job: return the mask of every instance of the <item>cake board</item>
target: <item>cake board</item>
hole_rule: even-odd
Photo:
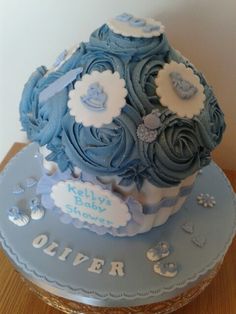
[[[109,236],[100,236],[88,231],[61,224],[52,213],[47,212],[42,221],[31,221],[27,226],[20,228],[14,225],[8,220],[7,211],[13,205],[27,207],[28,199],[35,195],[35,186],[24,191],[23,195],[13,195],[12,191],[15,185],[30,177],[39,178],[42,173],[42,166],[37,144],[31,144],[14,158],[1,176],[1,240],[6,252],[22,274],[36,285],[53,294],[73,301],[86,303],[93,306],[112,307],[131,307],[156,303],[172,299],[200,283],[205,278],[220,264],[234,234],[235,224],[235,212],[234,197],[229,184],[219,168],[213,164],[203,170],[203,173],[199,175],[192,194],[182,210],[171,218],[164,226],[154,229],[150,232],[133,238],[113,238]],[[103,259],[105,263],[101,274],[88,273],[89,262],[73,268],[73,255],[64,262],[60,261],[57,256],[48,256],[40,249],[35,249],[32,245],[33,237],[43,233],[47,233],[50,241],[58,241],[60,250],[69,245],[75,252],[82,251],[92,258],[97,257]],[[178,263],[178,275],[174,278],[163,278],[153,271],[154,263],[146,259],[146,251],[161,240],[171,243],[172,252],[166,260]],[[116,278],[109,275],[110,263],[116,259],[122,260],[125,265],[125,276]],[[205,192],[215,196],[216,204],[213,208],[205,208],[196,203],[196,199],[199,194]],[[194,226],[194,234],[187,233],[181,228],[186,221],[191,222]],[[192,237],[204,237],[206,241],[205,245],[201,247],[192,242]]]

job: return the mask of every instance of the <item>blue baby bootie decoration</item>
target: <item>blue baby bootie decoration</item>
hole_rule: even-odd
[[[178,72],[171,72],[169,75],[171,79],[172,85],[175,91],[180,98],[185,99],[189,99],[193,97],[197,92],[198,90],[193,84],[188,81],[184,79],[183,79],[182,75]]]
[[[90,85],[87,92],[87,95],[83,96],[81,96],[81,102],[89,109],[95,111],[101,111],[105,110],[106,106],[107,96],[102,87],[99,83],[94,83]]]
[[[12,206],[8,211],[8,219],[13,223],[18,226],[24,226],[28,224],[30,220],[30,218],[22,211],[16,206]]]
[[[45,214],[45,210],[40,206],[40,202],[38,198],[36,197],[32,198],[29,202],[29,206],[31,211],[31,217],[33,220],[37,220],[41,219],[44,215]]]

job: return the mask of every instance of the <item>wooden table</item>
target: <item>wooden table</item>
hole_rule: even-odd
[[[175,312],[177,314],[236,314],[236,238],[235,238],[226,256],[222,266],[219,272],[210,285],[202,294],[185,307]],[[45,304],[33,294],[28,289],[22,281],[19,275],[5,256],[1,250],[0,253],[0,314],[57,314],[62,313]],[[0,166],[0,171],[2,170],[10,158],[16,154],[25,144],[15,143],[3,161]],[[236,191],[236,171],[225,170],[225,172],[232,184]]]

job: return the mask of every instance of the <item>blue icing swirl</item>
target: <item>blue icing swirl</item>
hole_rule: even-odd
[[[128,99],[130,103],[142,116],[144,116],[152,111],[152,109],[163,108],[156,93],[156,85],[155,80],[159,70],[164,66],[166,56],[158,55],[147,57],[140,61],[136,63],[129,63],[127,67],[126,87],[128,91]]]
[[[155,185],[167,187],[179,184],[181,180],[194,173],[199,169],[210,162],[210,148],[202,137],[201,130],[199,130],[194,121],[187,119],[180,119],[172,115],[171,115],[166,119],[170,121],[165,121],[166,125],[160,133],[156,141],[150,144],[143,143],[143,146],[140,151],[142,157],[141,159],[142,163],[150,167],[149,176],[149,181]]]
[[[121,77],[125,77],[125,64],[124,60],[123,60],[117,56],[109,53],[108,52],[98,51],[91,49],[90,45],[87,46],[88,49],[86,53],[81,57],[80,61],[80,65],[82,65],[83,69],[83,74],[89,74],[93,72],[93,71],[97,71],[102,72],[106,70],[110,70],[111,72],[115,72],[115,71],[119,72],[120,76]]]
[[[126,37],[113,33],[106,24],[91,34],[89,43],[81,44],[80,48],[56,71],[46,76],[46,67],[39,67],[30,78],[24,89],[20,106],[20,115],[22,124],[30,139],[48,147],[51,151],[47,159],[58,163],[62,171],[73,166],[77,166],[87,172],[97,176],[119,175],[124,186],[134,181],[140,189],[144,178],[160,188],[176,185],[182,180],[210,162],[210,153],[221,140],[225,127],[224,116],[211,89],[202,74],[196,70],[192,64],[170,47],[164,34],[151,38],[138,38]],[[96,71],[102,72],[106,70],[117,71],[124,80],[128,91],[126,99],[127,104],[120,115],[113,120],[113,122],[100,128],[86,127],[75,122],[74,117],[70,116],[67,104],[69,91],[73,88],[74,81],[45,102],[39,103],[38,99],[40,92],[69,71],[82,66],[83,70],[82,75]],[[156,92],[155,78],[166,62],[170,62],[171,60],[182,63],[191,68],[200,79],[206,98],[204,108],[200,114],[192,119],[180,118],[162,106]],[[137,138],[137,127],[143,123],[143,118],[158,108],[160,112],[160,126],[157,131],[157,139],[151,143],[145,143]]]
[[[169,50],[169,45],[165,34],[161,34],[161,35],[157,37],[147,38],[143,38],[125,37],[119,34],[114,33],[107,25],[104,25],[91,34],[89,44],[91,48],[97,51],[101,50],[113,54],[122,55],[123,60],[135,59],[140,60],[145,57],[155,55],[166,55]]]
[[[212,150],[221,142],[224,130],[225,130],[226,126],[224,119],[224,115],[221,109],[220,108],[217,100],[213,93],[212,88],[208,87],[205,92],[206,96],[205,106],[205,110],[201,112],[199,116],[194,118],[194,119],[197,123],[198,128],[201,130],[201,136],[209,143],[208,147]]]
[[[71,70],[76,69],[80,59],[85,52],[85,45],[81,44],[80,48],[75,52],[71,58],[67,61],[56,71],[51,73],[46,76],[47,70],[45,67],[38,68],[30,77],[24,88],[20,104],[20,118],[23,128],[27,133],[28,138],[33,141],[37,141],[41,145],[47,145],[48,149],[52,150],[51,154],[47,156],[48,160],[57,162],[61,170],[64,171],[68,166],[69,168],[71,164],[64,152],[64,148],[61,143],[61,133],[62,127],[61,125],[62,119],[68,110],[67,104],[69,91],[73,88],[73,83],[71,83],[46,101],[39,103],[39,94]]]
[[[45,68],[41,67],[32,75],[28,82],[25,86],[22,97],[22,100],[20,104],[20,116],[22,125],[28,136],[30,140],[39,142],[40,145],[44,145],[51,141],[53,137],[58,135],[61,129],[60,123],[57,122],[61,120],[67,109],[67,105],[68,96],[67,89],[64,89],[46,102],[39,104],[38,97],[39,93],[49,84],[55,79],[52,76],[47,78],[49,80],[43,80],[43,76],[46,72]],[[58,76],[58,72],[57,74],[54,76]],[[43,81],[46,83],[44,85]]]
[[[120,173],[126,169],[138,158],[136,129],[141,120],[141,119],[137,112],[131,107],[127,105],[119,117],[115,118],[112,123],[99,128],[89,127],[85,127],[81,124],[76,123],[73,117],[68,114],[63,118],[63,127],[62,140],[67,155],[74,165],[78,166],[81,169],[94,175],[111,175]]]

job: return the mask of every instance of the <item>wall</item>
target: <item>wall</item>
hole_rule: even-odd
[[[0,0],[0,150],[0,161],[15,141],[26,141],[24,133],[19,131],[20,127],[18,112],[18,106],[22,89],[25,82],[34,69],[41,64],[49,66],[63,49],[87,39],[91,32],[109,18],[125,11],[140,16],[150,16],[159,19],[166,27],[166,31],[170,42],[204,72],[208,80],[214,88],[225,114],[228,127],[223,142],[214,154],[217,162],[223,167],[236,170],[236,98],[235,94],[236,72],[236,0],[227,0],[223,1],[215,0],[121,0],[117,1],[113,0],[33,0]]]

